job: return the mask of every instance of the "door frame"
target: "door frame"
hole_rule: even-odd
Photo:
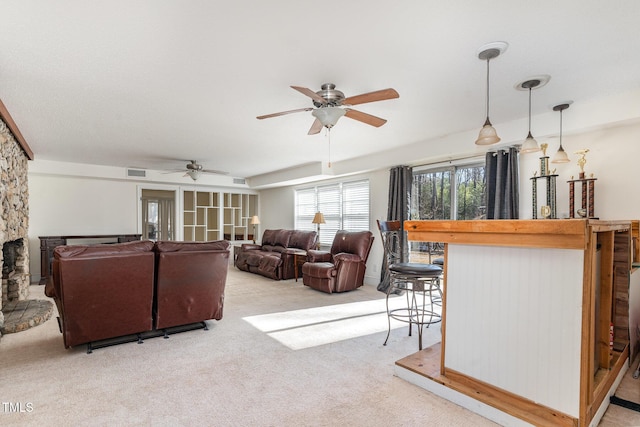
[[[176,185],[148,184],[139,184],[137,187],[137,232],[144,236],[142,220],[142,214],[143,210],[142,203],[142,190],[155,190],[174,191],[174,215],[175,221],[174,240],[179,241],[183,240],[183,219],[181,214],[182,210],[182,206],[180,194],[181,194],[181,187]]]

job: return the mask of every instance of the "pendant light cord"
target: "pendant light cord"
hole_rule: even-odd
[[[489,117],[489,68],[489,64],[490,60],[491,59],[487,58],[487,64],[486,83],[486,114],[487,120]]]
[[[530,86],[529,91],[529,123],[528,127],[529,135],[531,134],[531,92],[532,88]]]
[[[562,138],[563,120],[563,110],[560,110],[560,134],[559,143],[560,149],[564,151],[563,147],[562,146]]]

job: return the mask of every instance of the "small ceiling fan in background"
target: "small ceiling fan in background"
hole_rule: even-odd
[[[398,98],[399,94],[394,89],[390,88],[367,93],[349,97],[345,97],[344,93],[335,89],[335,84],[331,83],[326,83],[321,86],[321,91],[315,92],[305,87],[295,86],[290,87],[311,98],[315,107],[309,107],[258,116],[257,119],[265,119],[305,111],[311,111],[315,119],[308,133],[310,135],[319,133],[323,127],[330,129],[335,125],[340,117],[344,116],[372,126],[379,127],[385,124],[387,120],[350,108],[350,106],[390,99]]]
[[[186,165],[185,169],[180,169],[172,171],[166,172],[167,173],[185,172],[185,176],[189,176],[195,181],[200,177],[202,173],[224,175],[228,175],[228,172],[221,171],[217,170],[204,169],[204,167],[195,160],[190,160]]]

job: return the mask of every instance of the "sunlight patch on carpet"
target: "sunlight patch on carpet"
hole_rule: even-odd
[[[291,349],[297,350],[388,331],[388,324],[385,299],[375,300],[304,309],[245,317],[243,319],[259,330],[265,333]],[[406,297],[391,297],[388,305],[392,309],[406,306]],[[391,328],[409,327],[407,323],[392,320]]]

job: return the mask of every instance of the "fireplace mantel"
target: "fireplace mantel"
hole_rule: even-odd
[[[6,124],[9,129],[29,160],[34,160],[34,154],[30,147],[21,133],[16,124],[2,100],[0,100],[0,117]]]

